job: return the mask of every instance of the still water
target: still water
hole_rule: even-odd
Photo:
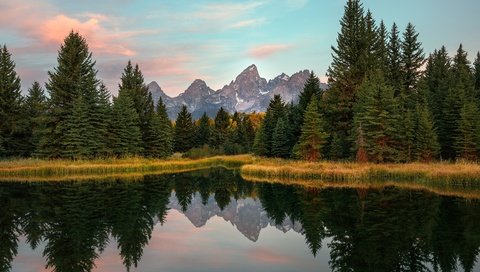
[[[319,189],[244,181],[237,172],[220,169],[159,176],[147,176],[139,180],[121,180],[50,183],[0,183],[0,271],[28,272],[33,271],[287,271],[480,271],[480,267],[477,261],[480,248],[480,200],[439,196],[425,191],[405,190],[389,187],[381,189]]]

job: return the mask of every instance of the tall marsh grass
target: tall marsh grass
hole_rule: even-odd
[[[431,163],[427,164],[421,163],[399,164],[363,164],[343,162],[320,162],[316,163],[282,160],[260,159],[254,164],[247,164],[241,167],[241,174],[244,179],[252,181],[285,183],[286,184],[296,184],[313,187],[324,187],[377,188],[389,186],[394,186],[403,188],[428,190],[443,195],[452,195],[471,198],[480,198],[480,165],[472,163]]]
[[[23,181],[44,180],[60,180],[76,178],[112,176],[131,176],[141,174],[152,174],[173,173],[197,170],[214,167],[237,168],[245,164],[253,162],[253,157],[246,155],[240,155],[238,156],[220,156],[195,160],[185,159],[175,159],[165,160],[140,158],[136,157],[123,159],[79,160],[75,161],[67,160],[41,160],[31,159],[6,161],[0,162],[0,180],[16,181],[17,180]]]

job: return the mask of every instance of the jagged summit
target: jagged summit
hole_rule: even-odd
[[[229,112],[239,111],[240,112],[264,112],[266,109],[270,100],[275,94],[280,94],[286,102],[297,102],[298,96],[310,74],[309,70],[300,71],[290,76],[284,73],[268,81],[260,76],[256,65],[252,64],[246,68],[233,80],[222,88],[216,91],[212,90],[205,81],[198,79],[194,80],[187,90],[178,96],[173,98],[167,96],[155,81],[151,82],[148,86],[154,98],[162,97],[167,109],[170,118],[174,120],[182,105],[186,105],[188,109],[192,114],[193,118],[198,119],[204,112],[213,117],[221,106]]]

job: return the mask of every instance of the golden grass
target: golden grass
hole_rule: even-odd
[[[243,178],[250,181],[273,182],[288,184],[295,184],[312,187],[337,187],[360,188],[380,188],[388,186],[410,189],[427,190],[442,195],[460,196],[470,198],[480,198],[480,165],[472,163],[437,163],[381,164],[365,164],[342,162],[321,162],[315,163],[299,161],[260,159],[254,164],[246,164],[241,167],[241,173]]]
[[[236,156],[221,156],[199,159],[184,159],[176,157],[166,160],[139,158],[84,160],[73,161],[67,160],[54,160],[50,161],[32,159],[5,161],[0,162],[0,181],[51,182],[57,181],[76,180],[81,181],[122,179],[136,181],[142,180],[144,175],[154,175],[185,172],[210,168],[214,167],[239,168],[243,178],[250,181],[273,182],[288,184],[295,184],[312,187],[382,188],[388,186],[395,186],[400,188],[426,190],[442,195],[448,195],[472,198],[480,198],[480,165],[472,163],[444,163],[376,164],[363,164],[344,162],[323,162],[313,163],[309,162],[258,158],[246,154]]]
[[[220,156],[195,160],[177,158],[168,160],[137,158],[92,160],[80,160],[76,161],[66,160],[39,160],[31,159],[0,162],[0,181],[46,181],[103,178],[107,176],[130,176],[135,175],[176,173],[180,172],[197,170],[215,167],[237,168],[244,164],[253,162],[253,158],[248,155],[240,155],[236,156]]]

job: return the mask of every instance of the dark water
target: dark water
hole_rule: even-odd
[[[77,182],[38,184],[0,183],[0,271],[140,271],[480,271],[477,261],[480,244],[480,201],[438,196],[428,192],[402,190],[390,187],[379,190],[351,189],[310,189],[294,186],[244,182],[237,173],[220,169],[213,169],[194,173],[146,177],[141,181]]]

